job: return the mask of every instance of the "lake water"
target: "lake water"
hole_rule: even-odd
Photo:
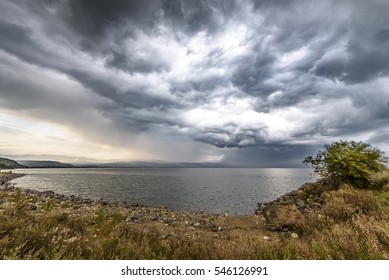
[[[27,174],[29,175],[13,180],[22,188],[28,188],[42,191],[51,190],[57,193],[67,195],[74,195],[95,200],[101,199],[112,202],[117,201],[142,204],[154,207],[165,206],[173,210],[196,211],[203,210],[209,213],[227,213],[240,215],[253,214],[258,202],[264,202],[272,200],[287,192],[298,188],[305,182],[316,181],[310,169],[262,168],[147,168],[128,168],[126,169],[19,169],[14,172]]]

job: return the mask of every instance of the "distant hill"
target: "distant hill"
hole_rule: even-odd
[[[21,160],[20,163],[30,168],[69,168],[76,167],[71,164],[58,162],[59,161],[43,161],[25,160]]]
[[[11,169],[20,168],[24,168],[26,167],[13,160],[5,158],[0,158],[0,169]]]

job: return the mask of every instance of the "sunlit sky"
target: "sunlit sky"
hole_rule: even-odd
[[[179,1],[156,1],[28,0],[10,1],[2,0],[0,6],[0,155],[16,159],[50,159],[68,162],[153,160],[198,162],[209,161],[248,166],[300,166],[305,156],[316,153],[323,145],[339,139],[365,141],[389,153],[389,0],[371,0],[318,1],[313,0]]]

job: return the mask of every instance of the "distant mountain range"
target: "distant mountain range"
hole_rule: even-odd
[[[0,158],[0,168],[4,169],[23,168],[216,168],[229,167],[218,163],[212,163],[202,162],[198,163],[182,162],[158,162],[138,161],[124,162],[102,163],[92,163],[74,164],[64,163],[57,161],[33,160],[21,160],[15,161],[10,159],[4,158]]]
[[[9,169],[20,168],[24,168],[26,167],[13,160],[6,158],[1,158],[0,156],[0,169]]]
[[[20,160],[19,163],[29,168],[68,168],[75,167],[74,165],[66,163],[62,163],[57,161],[43,161],[25,160]]]

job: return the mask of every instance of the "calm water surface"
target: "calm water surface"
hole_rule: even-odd
[[[59,194],[74,195],[95,200],[102,199],[109,201],[122,201],[141,204],[155,207],[164,206],[174,210],[195,211],[203,210],[210,213],[226,213],[242,215],[247,214],[253,214],[258,202],[265,202],[274,199],[287,192],[300,187],[303,183],[315,180],[310,169],[246,168],[151,168],[145,169],[130,168],[126,169],[20,169],[15,172],[29,174],[13,181],[19,185],[17,187],[35,189],[40,191],[51,190]]]

